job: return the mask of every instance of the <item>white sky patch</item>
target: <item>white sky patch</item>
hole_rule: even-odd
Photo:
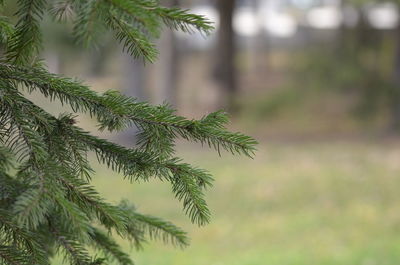
[[[395,4],[391,3],[382,3],[384,4],[379,4],[368,6],[366,9],[366,13],[368,20],[372,27],[376,28],[377,29],[391,29],[396,28],[399,22],[399,13],[397,8]]]
[[[257,35],[260,31],[260,24],[258,23],[257,14],[256,14],[254,9],[248,8],[240,8],[235,11],[234,15],[233,26],[235,31],[239,36],[248,37],[253,37]]]
[[[175,32],[179,38],[184,39],[188,42],[190,46],[200,50],[204,50],[210,47],[215,38],[215,36],[219,26],[219,15],[216,9],[212,6],[208,6],[204,5],[205,6],[196,6],[190,9],[191,13],[205,16],[208,20],[212,21],[215,28],[212,32],[211,35],[207,37],[203,34],[196,31],[192,34],[188,34],[180,31],[175,31]]]
[[[296,20],[290,15],[286,13],[280,12],[273,12],[269,12],[264,16],[263,17],[263,25],[264,29],[272,35],[276,36],[277,37],[285,38],[293,36],[297,31],[298,24]]]
[[[332,5],[333,6],[326,6],[316,7],[312,8],[308,11],[306,16],[307,22],[311,27],[319,29],[337,29],[341,25],[343,17],[342,14],[341,10],[336,6]]]

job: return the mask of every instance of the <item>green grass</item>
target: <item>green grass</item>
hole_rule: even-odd
[[[260,146],[256,159],[252,160],[224,154],[222,158],[206,151],[193,152],[197,147],[180,152],[188,161],[211,170],[216,179],[214,187],[207,192],[207,199],[213,213],[212,221],[209,225],[199,228],[191,224],[181,211],[181,205],[175,201],[167,183],[153,182],[137,184],[130,184],[122,178],[102,169],[94,179],[99,190],[111,201],[117,201],[121,198],[126,198],[136,203],[140,211],[166,218],[185,228],[191,237],[191,246],[183,250],[153,242],[149,243],[143,251],[132,250],[132,256],[137,264],[210,265],[354,265],[400,265],[400,145],[395,143],[337,142],[321,143],[279,143]]]

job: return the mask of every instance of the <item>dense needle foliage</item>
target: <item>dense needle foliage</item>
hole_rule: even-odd
[[[41,41],[41,22],[44,16],[50,15],[58,22],[68,21],[74,24],[73,31],[77,41],[86,45],[95,42],[98,34],[108,30],[112,32],[134,59],[155,60],[158,53],[150,40],[158,35],[163,26],[186,32],[197,30],[207,34],[212,28],[211,23],[204,17],[192,14],[186,10],[162,7],[158,1],[150,0],[18,0],[18,10],[14,17],[0,17],[0,39],[3,49],[0,60],[0,264],[15,265],[30,264],[50,264],[49,259],[56,254],[62,255],[68,264],[133,264],[128,254],[124,253],[113,238],[119,236],[131,242],[138,248],[148,239],[160,239],[167,243],[182,246],[189,244],[185,232],[171,223],[158,218],[138,213],[130,202],[124,201],[117,205],[109,204],[90,184],[94,173],[88,162],[88,153],[94,153],[99,161],[133,182],[157,178],[171,184],[173,193],[183,204],[183,209],[194,224],[203,225],[209,222],[210,215],[202,192],[212,184],[212,178],[208,172],[185,163],[181,159],[174,156],[175,140],[179,138],[208,145],[219,152],[224,149],[234,153],[252,156],[255,143],[253,139],[242,134],[229,132],[224,127],[227,122],[226,114],[222,112],[212,113],[199,120],[190,120],[176,115],[168,105],[154,106],[140,102],[114,91],[98,94],[83,84],[72,79],[49,73],[40,61]],[[118,131],[133,127],[137,128],[137,142],[134,148],[127,148],[92,135],[77,126],[75,120],[79,113],[86,113],[97,120],[100,130]],[[53,116],[24,96],[24,93],[39,92],[50,100],[58,100],[64,105],[69,105],[74,113]],[[2,5],[7,5],[7,1],[0,1]]]

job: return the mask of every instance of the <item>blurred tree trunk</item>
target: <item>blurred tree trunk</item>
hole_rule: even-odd
[[[89,68],[90,72],[89,74],[93,77],[98,77],[105,74],[106,70],[107,63],[111,60],[110,56],[111,56],[115,46],[114,47],[115,44],[110,36],[107,35],[101,39],[101,45],[100,45],[95,49],[91,50],[89,54],[89,64],[90,62]]]
[[[400,128],[400,24],[397,28],[396,33],[395,55],[394,59],[393,78],[393,89],[392,104],[391,115],[392,113],[391,129],[394,130],[398,131]]]
[[[111,46],[107,43],[107,44],[102,46],[97,49],[99,50],[92,51],[90,54],[90,75],[94,77],[96,77],[100,76],[104,74],[106,65],[109,58],[108,54],[109,55],[111,51]]]
[[[237,95],[237,82],[236,77],[237,75],[235,65],[235,56],[236,52],[234,31],[233,26],[233,17],[235,6],[235,0],[216,0],[216,5],[220,16],[217,45],[216,48],[215,60],[214,77],[221,88],[223,97],[229,111],[233,112],[237,111],[236,97]]]
[[[140,101],[144,101],[148,99],[145,92],[145,87],[146,73],[145,69],[144,64],[141,60],[137,59],[133,59],[129,54],[123,54],[123,72],[124,70],[123,90],[124,94],[136,98]]]
[[[44,54],[45,61],[47,65],[48,69],[51,73],[59,74],[60,72],[60,67],[61,63],[60,61],[60,57],[59,53],[54,52],[54,50],[49,49],[48,48]]]
[[[385,93],[383,86],[385,86],[383,79],[382,67],[380,66],[382,47],[382,38],[381,31],[375,29],[370,25],[366,16],[362,11],[364,10],[359,6],[358,11],[360,15],[359,21],[356,28],[355,37],[352,44],[350,42],[350,50],[344,55],[347,57],[353,57],[352,59],[356,61],[356,65],[364,71],[364,77],[360,83],[361,93],[360,104],[358,109],[359,113],[358,114],[365,118],[370,116],[378,110],[380,101],[381,101]],[[364,59],[368,57],[368,61]]]
[[[254,73],[258,75],[262,75],[266,78],[268,75],[268,64],[264,63],[266,62],[268,57],[268,50],[269,46],[267,34],[263,34],[263,30],[259,29],[256,35],[248,38],[248,52],[250,56],[250,61],[249,72]],[[257,20],[259,15],[258,10],[260,10],[262,1],[269,1],[267,0],[254,0],[249,3],[251,3],[251,7]]]
[[[160,56],[159,60],[161,64],[161,71],[160,78],[159,87],[161,91],[161,95],[162,101],[165,101],[172,105],[172,106],[177,107],[178,103],[178,89],[179,66],[180,58],[178,48],[177,38],[175,34],[171,29],[164,31],[160,40]],[[179,5],[179,0],[164,0],[165,5],[170,7]]]
[[[148,101],[148,97],[145,90],[146,84],[146,75],[147,77],[145,66],[142,60],[138,59],[133,59],[128,53],[123,53],[122,58],[122,66],[123,76],[121,84],[123,94],[135,98],[140,102],[144,101]],[[120,144],[132,147],[137,140],[136,135],[139,130],[135,127],[131,127],[126,130],[121,131],[117,137],[118,137],[115,141]]]

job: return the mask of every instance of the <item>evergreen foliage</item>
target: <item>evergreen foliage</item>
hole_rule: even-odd
[[[129,202],[124,201],[117,205],[110,204],[90,185],[94,172],[88,161],[88,155],[93,152],[100,162],[133,182],[157,178],[171,184],[173,193],[183,204],[183,209],[194,224],[203,225],[209,222],[210,214],[204,199],[204,190],[212,184],[212,177],[207,171],[189,165],[174,155],[175,140],[179,138],[207,145],[219,151],[227,150],[235,154],[244,154],[251,157],[255,149],[255,140],[242,134],[229,132],[224,128],[228,121],[226,114],[220,111],[210,114],[199,120],[191,120],[176,115],[168,105],[154,106],[140,102],[114,91],[99,94],[78,81],[49,73],[39,60],[42,43],[41,32],[41,22],[43,17],[49,14],[57,21],[73,20],[75,39],[86,45],[95,43],[99,33],[109,29],[134,58],[152,62],[156,59],[157,52],[151,39],[156,37],[163,26],[190,33],[195,30],[208,34],[212,28],[211,23],[204,17],[192,14],[186,10],[162,7],[156,0],[18,0],[18,10],[14,17],[0,17],[0,40],[4,48],[0,63],[0,264],[15,265],[34,264],[50,264],[50,258],[57,253],[63,256],[68,264],[80,265],[109,264],[113,262],[124,265],[134,264],[128,254],[124,253],[113,238],[118,236],[130,241],[139,249],[148,239],[157,239],[183,247],[189,244],[185,232],[171,223],[158,218],[138,213]],[[75,125],[75,117],[80,113],[86,113],[97,120],[100,130],[118,131],[133,127],[138,128],[136,148],[127,148],[92,135]],[[50,100],[58,100],[64,105],[69,105],[75,113],[53,116],[24,96],[35,91],[41,93]],[[90,253],[98,253],[93,258]]]

